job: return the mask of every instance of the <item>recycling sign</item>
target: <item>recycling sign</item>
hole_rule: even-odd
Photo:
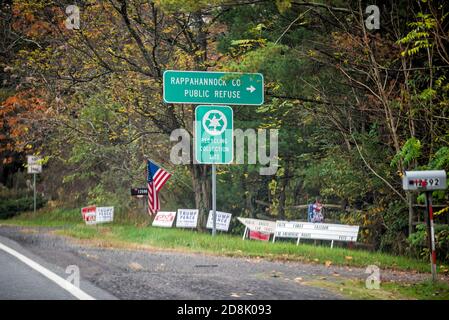
[[[202,106],[195,107],[195,158],[198,163],[203,164],[230,164],[233,160],[233,111],[231,107],[227,106]]]

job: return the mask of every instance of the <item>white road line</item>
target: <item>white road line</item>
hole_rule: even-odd
[[[18,252],[8,247],[0,242],[0,249],[10,254],[21,261],[26,264],[30,267],[43,275],[67,291],[75,297],[80,300],[96,300],[94,298],[83,291],[68,281],[62,278],[56,274],[30,259]]]

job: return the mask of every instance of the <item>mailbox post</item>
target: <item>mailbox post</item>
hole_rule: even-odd
[[[425,219],[427,227],[428,243],[430,254],[431,269],[433,282],[436,280],[436,262],[435,239],[433,216],[432,199],[432,192],[435,190],[443,190],[447,188],[446,173],[444,170],[430,170],[426,171],[406,171],[403,177],[403,189],[413,191],[424,191],[426,198],[426,206],[427,212]]]
[[[146,187],[138,187],[136,188],[132,188],[130,189],[131,195],[142,199],[142,202],[145,213],[146,213],[148,209],[147,206],[147,201],[145,200],[145,196],[146,198],[148,194],[148,188]]]

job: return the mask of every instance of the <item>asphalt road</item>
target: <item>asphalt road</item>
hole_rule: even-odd
[[[14,241],[0,236],[0,300],[64,300],[93,299],[115,299],[115,297],[85,281],[81,281],[79,288],[73,288],[71,283],[66,278],[71,275],[64,272],[66,271],[44,261],[27,250]]]
[[[191,299],[198,300],[221,299],[239,300],[274,299],[298,300],[317,299],[341,299],[345,297],[325,289],[307,284],[308,280],[316,280],[339,281],[343,277],[366,279],[365,269],[343,267],[327,267],[317,264],[308,264],[293,262],[276,262],[257,259],[234,258],[153,249],[137,250],[114,249],[87,245],[52,234],[50,229],[24,228],[0,226],[0,242],[7,241],[52,270],[58,270],[61,277],[67,277],[64,271],[68,265],[78,265],[81,277],[81,288],[97,299]],[[67,295],[40,276],[35,274],[19,263],[1,253],[0,258],[0,267],[7,272],[0,272],[0,298],[46,298],[65,299]],[[400,280],[403,275],[394,273],[382,272],[383,279]],[[420,281],[424,275],[408,274],[407,281]]]
[[[55,300],[73,300],[75,297],[30,267],[4,251],[0,250],[0,299],[5,300],[14,300],[19,299],[32,300],[36,299]]]

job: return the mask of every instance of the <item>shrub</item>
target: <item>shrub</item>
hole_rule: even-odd
[[[2,188],[0,191],[0,219],[5,219],[10,218],[22,212],[33,210],[33,197],[28,190],[19,189],[19,190],[10,189]],[[44,206],[46,201],[41,195],[37,195],[36,200],[36,208],[40,208]]]
[[[416,227],[416,232],[411,235],[408,239],[409,249],[412,255],[427,260],[429,256],[429,251],[427,243],[427,229],[425,224],[421,224]],[[435,227],[435,244],[437,256],[437,259],[442,262],[449,263],[449,225],[437,224]]]

